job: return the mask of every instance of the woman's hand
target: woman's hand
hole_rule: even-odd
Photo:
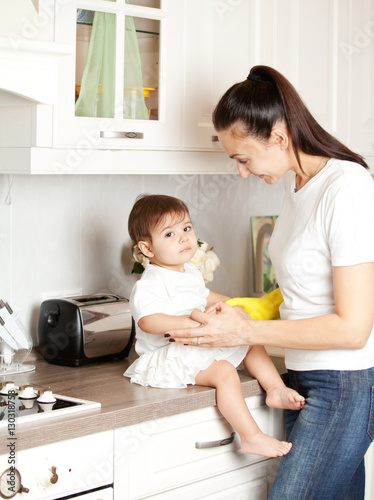
[[[203,347],[230,347],[249,344],[249,331],[255,322],[251,321],[250,316],[240,307],[232,307],[220,301],[205,312],[196,309],[191,314],[191,319],[202,324],[197,328],[193,328],[173,330],[169,330],[164,337],[170,337],[169,341],[192,345],[199,345]]]

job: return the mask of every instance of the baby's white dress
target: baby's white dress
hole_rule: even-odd
[[[190,384],[195,384],[195,377],[200,371],[209,367],[214,360],[227,360],[237,367],[244,358],[249,346],[244,346],[225,348],[206,348],[170,342],[163,335],[151,334],[142,331],[138,325],[139,318],[158,313],[177,316],[189,316],[194,309],[206,310],[206,298],[209,294],[200,271],[192,263],[186,263],[184,272],[174,271],[150,264],[146,268],[140,280],[135,284],[130,297],[130,309],[136,325],[136,340],[135,349],[139,357],[125,372],[124,376],[129,377],[131,382],[146,386],[169,388],[182,388]]]

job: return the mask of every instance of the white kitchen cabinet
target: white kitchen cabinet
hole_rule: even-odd
[[[374,4],[372,0],[362,0],[358,2],[348,1],[350,15],[348,37],[340,45],[339,49],[349,70],[348,90],[349,102],[347,119],[348,123],[348,140],[349,146],[355,149],[364,156],[374,157],[374,97],[373,93],[374,79],[374,18],[373,14]]]
[[[54,109],[53,132],[53,147],[69,147],[87,150],[94,148],[137,149],[172,149],[179,148],[180,142],[182,71],[183,67],[182,0],[161,0],[161,8],[149,7],[145,5],[160,5],[159,1],[145,2],[140,0],[127,3],[126,0],[111,2],[104,0],[78,0],[74,2],[64,2],[56,16],[56,40],[61,43],[77,46],[77,51],[63,60],[60,66],[60,78],[58,84],[58,98]],[[115,51],[114,72],[113,105],[111,111],[99,112],[97,117],[75,116],[75,84],[81,77],[82,67],[76,67],[75,53],[84,54],[85,33],[77,37],[77,7],[89,13],[98,12],[114,16],[112,26],[108,31],[114,30],[112,44]],[[132,118],[131,102],[125,97],[136,93],[136,89],[126,84],[127,74],[135,68],[129,68],[124,65],[130,58],[127,46],[130,42],[124,35],[130,30],[126,20],[134,21],[142,58],[143,53],[155,51],[142,61],[142,75],[147,87],[145,91],[146,99],[158,94],[153,110],[149,108],[147,118],[141,119]],[[106,86],[100,83],[97,94]],[[81,62],[81,66],[85,66],[85,61]]]
[[[14,454],[9,447],[9,454],[0,456],[0,474],[14,466],[13,458],[16,462],[15,466],[20,473],[22,486],[30,491],[26,494],[21,493],[15,497],[25,498],[29,500],[49,500],[86,492],[94,489],[104,488],[81,497],[93,500],[113,500],[113,431],[106,431],[101,433],[69,440],[25,450],[17,451],[17,440],[13,444]]]
[[[297,0],[274,2],[270,0],[265,0],[257,3],[256,10],[257,22],[256,59],[254,64],[264,64],[274,67],[287,77],[296,88],[318,122],[331,133],[338,135],[341,140],[346,141],[346,120],[340,114],[346,112],[347,103],[340,100],[346,100],[346,89],[347,73],[339,54],[338,46],[340,41],[345,39],[347,35],[348,6],[346,0],[336,2],[332,0],[317,0],[313,2],[301,2]]]
[[[186,47],[185,86],[183,118],[183,148],[188,149],[213,150],[223,150],[217,139],[217,135],[212,124],[212,113],[220,97],[233,83],[241,81],[245,78],[254,59],[254,44],[256,36],[255,25],[256,21],[253,15],[254,5],[253,1],[239,2],[235,1],[225,2],[219,2],[212,0],[189,0],[185,3]]]
[[[80,0],[56,3],[55,8],[43,15],[49,0],[40,0],[39,17],[51,27],[48,31],[53,33],[53,42],[7,37],[0,40],[0,63],[2,67],[0,84],[0,173],[44,173],[56,174],[108,173],[111,159],[105,157],[114,151],[121,153],[114,158],[115,167],[110,173],[157,173],[163,168],[169,173],[174,171],[171,159],[157,157],[154,162],[127,155],[135,150],[175,150],[180,148],[183,70],[183,0],[133,0],[128,3],[124,0]],[[75,107],[77,78],[82,72],[82,67],[76,67],[76,52],[84,54],[84,43],[88,47],[89,38],[76,34],[77,8],[91,12],[95,11],[115,16],[115,57],[113,114],[92,117],[76,116]],[[125,24],[127,19],[134,20],[140,34],[139,44],[142,48],[142,69],[145,85],[152,85],[144,89],[145,99],[154,102],[149,104],[147,119],[123,118],[126,107],[126,116],[132,116],[131,102],[125,99],[123,95],[134,92],[134,88],[125,85],[124,66],[130,44],[125,41]],[[40,31],[36,28],[33,36],[38,37]],[[149,31],[148,22],[154,30],[154,34]]]
[[[259,456],[244,454],[240,449],[240,441],[237,435],[232,436],[233,429],[220,414],[216,407],[210,407],[115,430],[115,445],[114,496],[115,500],[132,500],[144,498],[164,499],[176,497],[189,500],[200,498],[232,498],[233,491],[246,498],[265,500],[278,465],[278,459],[268,459]],[[280,439],[284,438],[284,426],[283,411],[269,408],[265,405],[263,396],[254,396],[246,400],[254,418],[263,431]]]
[[[313,2],[275,0],[135,0],[131,1],[81,0],[55,2],[53,9],[50,0],[39,0],[39,17],[24,20],[25,26],[13,36],[13,27],[9,26],[9,35],[0,39],[0,173],[136,174],[151,173],[236,173],[235,165],[223,154],[211,122],[211,114],[221,95],[235,82],[244,80],[252,66],[259,64],[270,65],[281,71],[295,86],[318,121],[351,148],[366,157],[374,172],[374,108],[372,90],[374,77],[373,60],[373,0],[317,0]],[[89,11],[109,12],[115,15],[116,64],[115,81],[114,117],[89,117],[75,116],[75,83],[82,67],[76,68],[76,52],[84,53],[85,34],[76,35],[77,8]],[[126,15],[142,22],[155,22],[160,31],[158,82],[157,119],[123,119],[125,85],[123,71],[126,47],[123,42]],[[145,62],[143,72],[149,77],[157,72],[156,67]],[[141,43],[150,43],[147,37]]]
[[[197,499],[212,500],[230,500],[234,499],[247,500],[267,500],[268,496],[276,471],[280,459],[273,459],[254,464],[250,467],[246,467],[201,481],[166,492],[146,497],[153,500],[185,500]]]
[[[186,64],[185,79],[183,148],[189,149],[215,150],[221,147],[212,140],[216,135],[211,123],[211,114],[221,95],[233,84],[244,80],[253,65],[266,65],[276,68],[292,82],[319,123],[355,151],[367,157],[374,168],[374,100],[372,91],[374,75],[373,60],[373,0],[340,0],[317,0],[313,2],[260,0],[217,2],[213,0],[189,0],[186,4]]]
[[[259,2],[254,0],[244,2],[230,1],[225,2],[190,0],[186,4],[186,61],[183,146],[187,149],[217,149],[217,144],[211,140],[215,135],[211,120],[212,111],[223,93],[235,83],[245,80],[251,68],[256,65],[266,65],[276,68],[293,83],[318,121],[327,129],[340,136],[342,140],[346,140],[346,121],[340,119],[340,111],[347,108],[347,102],[337,105],[339,97],[346,101],[346,91],[347,71],[340,66],[338,43],[347,36],[348,5],[346,0],[339,2],[320,0],[313,2],[263,0]],[[318,26],[318,38],[314,35]]]

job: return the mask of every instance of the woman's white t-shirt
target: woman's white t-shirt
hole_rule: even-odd
[[[324,168],[301,189],[295,193],[295,173],[286,174],[285,183],[286,190],[284,203],[271,238],[269,250],[275,272],[284,300],[280,308],[281,319],[302,319],[336,313],[334,297],[332,269],[335,266],[349,266],[362,263],[374,262],[374,182],[368,171],[358,164],[334,159],[330,159]],[[374,367],[374,328],[365,347],[359,350],[307,350],[285,349],[286,368],[299,371],[323,369],[338,370],[356,370]]]

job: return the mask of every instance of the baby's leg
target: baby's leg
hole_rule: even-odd
[[[269,407],[288,409],[295,410],[299,410],[305,405],[305,398],[292,389],[288,388],[283,382],[279,374],[263,346],[254,346],[249,349],[244,361],[245,366],[249,374],[257,379],[267,394],[266,402]]]
[[[271,457],[281,456],[286,454],[290,451],[292,444],[280,441],[261,432],[250,413],[245,402],[241,388],[240,380],[237,371],[233,365],[227,361],[222,360],[220,361],[214,361],[207,369],[200,372],[196,377],[196,384],[201,385],[215,387],[217,395],[217,405],[222,414],[238,433],[240,437],[242,450],[246,453]]]

